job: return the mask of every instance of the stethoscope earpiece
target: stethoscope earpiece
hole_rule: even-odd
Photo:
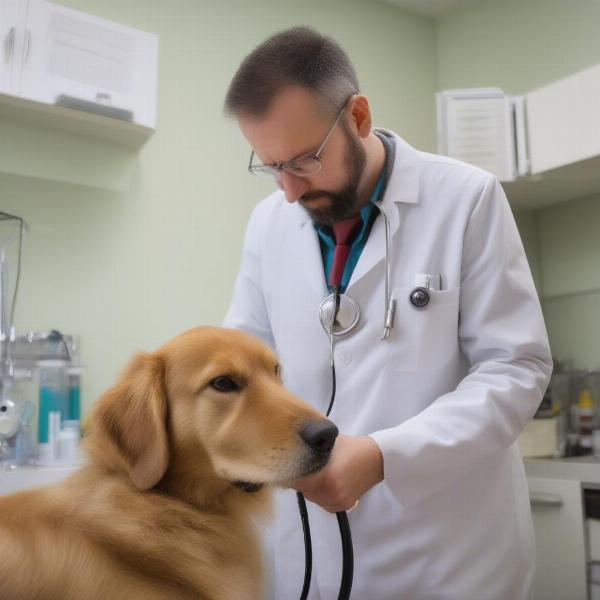
[[[426,307],[430,302],[431,296],[429,289],[424,287],[419,286],[414,288],[411,292],[409,296],[409,301],[412,306],[417,309],[422,309]]]

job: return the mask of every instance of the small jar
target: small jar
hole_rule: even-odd
[[[70,428],[66,429],[62,429],[57,437],[58,454],[57,459],[59,463],[66,465],[76,465],[79,460],[79,434],[77,430]]]

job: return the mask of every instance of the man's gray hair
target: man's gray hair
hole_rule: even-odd
[[[332,39],[309,27],[295,27],[276,34],[266,40],[252,51],[244,60],[231,81],[226,97],[224,109],[226,114],[237,117],[245,115],[260,117],[267,112],[273,100],[282,89],[290,85],[297,85],[314,91],[324,112],[334,114],[338,112],[352,95],[359,93],[359,84],[353,65],[344,50]]]

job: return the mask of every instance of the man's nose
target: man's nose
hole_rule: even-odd
[[[280,170],[278,174],[277,181],[278,185],[284,192],[286,199],[289,203],[295,203],[302,195],[308,191],[309,187],[305,178],[291,174],[284,170]]]

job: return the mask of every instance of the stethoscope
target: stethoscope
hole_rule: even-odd
[[[344,336],[354,329],[360,318],[360,308],[357,302],[347,294],[338,294],[334,292],[324,299],[319,308],[319,318],[323,328],[330,338],[330,362],[333,363],[333,336]],[[385,235],[385,293],[384,326],[383,333],[380,340],[386,340],[393,326],[396,308],[396,299],[391,297],[390,282],[391,265],[389,248],[390,244],[390,230],[389,219],[383,206],[379,202],[371,201],[372,205],[378,209],[384,221]],[[430,278],[426,277],[425,286],[417,286],[411,290],[408,300],[412,307],[418,310],[426,308],[431,300]]]
[[[332,375],[332,393],[326,416],[330,414],[334,402],[336,390],[336,377],[334,353],[334,339],[349,333],[355,328],[360,318],[360,306],[350,295],[340,293],[339,285],[335,285],[331,294],[322,301],[319,308],[319,320],[329,339],[330,364]],[[354,559],[351,535],[347,513],[343,511],[336,513],[342,544],[342,574],[338,600],[349,600],[352,588]],[[390,280],[391,267],[390,254],[390,231],[389,218],[381,203],[371,200],[372,204],[378,209],[384,221],[385,235],[385,290],[384,329],[380,340],[387,339],[393,327],[397,300],[391,297]],[[309,522],[305,499],[301,492],[296,492],[302,522],[305,546],[305,572],[304,583],[300,599],[307,600],[312,572],[312,549]],[[426,276],[425,286],[417,286],[411,290],[408,300],[412,307],[418,310],[424,309],[429,305],[431,298],[430,278]]]

